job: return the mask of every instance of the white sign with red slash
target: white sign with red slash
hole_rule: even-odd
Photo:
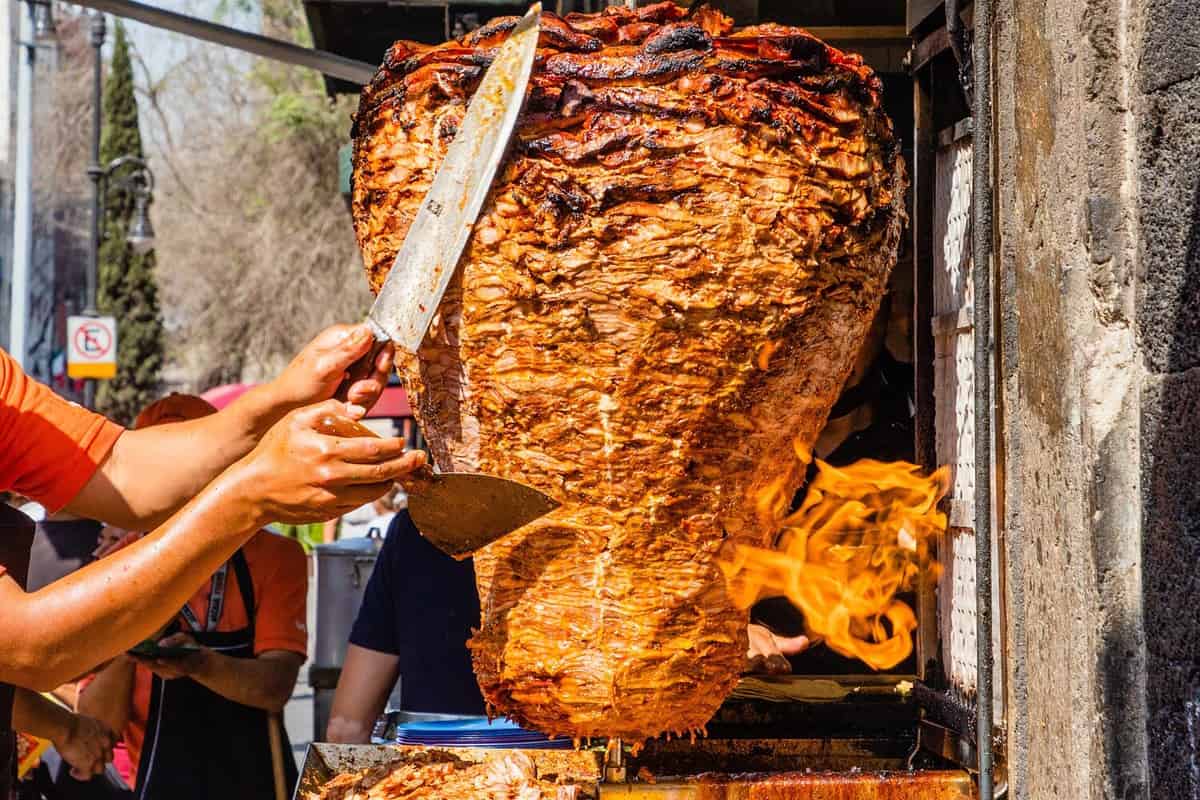
[[[115,317],[96,317],[72,316],[68,318],[67,333],[68,346],[67,361],[67,375],[72,378],[112,379],[116,373],[116,350],[117,338]]]

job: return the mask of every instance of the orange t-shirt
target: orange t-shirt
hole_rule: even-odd
[[[306,601],[307,591],[307,572],[306,557],[301,546],[294,540],[266,531],[259,531],[241,548],[250,573],[256,602],[254,653],[258,655],[266,651],[282,650],[307,655]],[[135,670],[130,716],[122,734],[135,774],[139,764],[149,714],[153,673],[138,664]],[[216,631],[235,631],[246,627],[248,622],[235,573],[231,566],[227,574],[225,598]],[[203,624],[207,615],[211,581],[207,581],[188,602],[193,614]],[[184,631],[192,632],[181,614],[178,619]]]
[[[122,427],[57,395],[48,387],[27,376],[8,352],[0,351],[0,490],[11,490],[41,503],[50,514],[60,510],[83,488],[124,431]],[[0,575],[5,571],[0,563]]]

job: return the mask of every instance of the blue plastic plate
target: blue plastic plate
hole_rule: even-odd
[[[512,732],[529,733],[507,719],[497,719],[491,722],[484,716],[452,720],[417,721],[405,723],[397,726],[397,731],[448,735],[471,732],[482,733]]]
[[[508,720],[500,719],[490,722],[484,716],[464,719],[424,721],[415,721],[395,726],[395,742],[399,744],[416,744],[432,746],[488,747],[550,749],[570,748],[571,742],[565,739],[551,740],[539,732],[525,730]]]

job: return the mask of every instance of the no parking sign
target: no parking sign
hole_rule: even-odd
[[[67,333],[67,375],[72,378],[112,379],[116,373],[116,349],[117,339],[115,317],[96,317],[72,316],[68,318]]]

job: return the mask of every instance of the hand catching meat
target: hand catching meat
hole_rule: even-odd
[[[791,672],[792,668],[787,656],[798,655],[816,643],[806,636],[783,637],[775,634],[766,627],[758,624],[750,624],[747,629],[749,642],[745,672],[751,674],[783,675]]]

